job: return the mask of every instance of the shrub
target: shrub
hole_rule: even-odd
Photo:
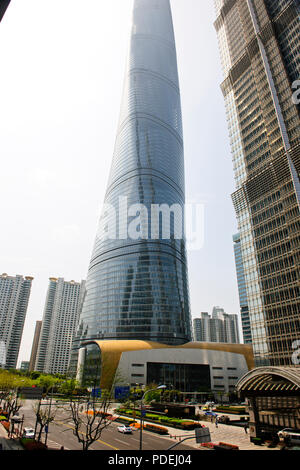
[[[35,441],[31,439],[23,439],[25,438],[21,439],[21,443],[23,446],[25,450],[47,450],[47,446],[44,444],[40,442]]]
[[[163,433],[164,435],[168,434],[168,430],[165,428],[152,424],[145,424],[144,427],[144,429],[149,431],[157,433],[162,435]]]

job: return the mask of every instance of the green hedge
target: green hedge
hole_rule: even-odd
[[[148,420],[146,419],[156,422],[154,423],[169,425],[169,426],[185,430],[192,430],[200,426],[199,424],[193,421],[187,421],[189,420],[175,418],[164,416],[158,415],[151,413],[146,413],[145,419]],[[127,415],[132,416],[133,412],[132,410],[123,409],[119,409],[118,412]],[[140,417],[140,411],[136,410],[135,413],[136,413],[136,417]]]

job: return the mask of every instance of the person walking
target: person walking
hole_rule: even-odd
[[[218,417],[216,416],[215,421],[215,425],[217,429],[218,427]]]

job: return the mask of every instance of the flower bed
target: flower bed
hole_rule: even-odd
[[[130,426],[130,425],[134,423],[134,420],[124,417],[120,416],[115,419],[116,422],[120,422],[121,424],[125,424]]]
[[[209,449],[214,449],[214,448],[217,444],[211,442],[207,442],[205,443],[201,443],[201,446]]]

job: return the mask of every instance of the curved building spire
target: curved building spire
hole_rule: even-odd
[[[191,340],[191,328],[184,230],[184,165],[181,108],[174,34],[169,0],[135,0],[129,55],[127,63],[122,103],[113,159],[100,226],[102,230],[97,233],[86,284],[86,294],[74,346],[78,348],[82,342],[97,339],[117,339],[150,340],[172,345],[181,344]],[[169,215],[169,219],[163,216],[162,209]]]

